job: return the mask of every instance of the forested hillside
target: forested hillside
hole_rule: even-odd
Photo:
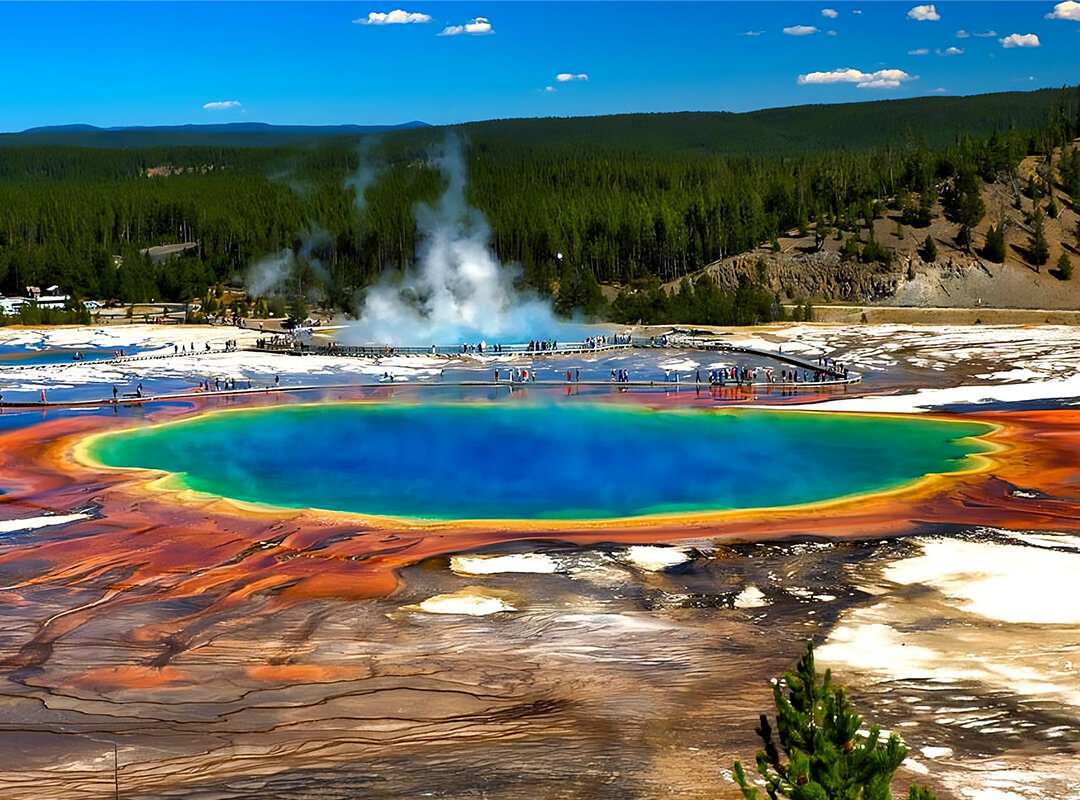
[[[740,115],[669,114],[562,120],[512,120],[466,125],[453,132],[464,141],[469,200],[490,222],[493,247],[504,262],[522,264],[525,284],[556,295],[560,309],[600,309],[597,281],[619,285],[678,279],[723,256],[750,250],[792,228],[855,231],[887,204],[897,208],[914,228],[925,222],[940,194],[950,215],[972,227],[983,214],[969,202],[981,182],[1005,179],[1026,155],[1051,152],[1080,134],[1078,91],[1074,89],[963,98],[939,98],[772,110]],[[420,128],[364,137],[331,136],[316,147],[159,147],[132,149],[43,146],[0,147],[0,294],[21,294],[25,286],[57,283],[83,297],[191,300],[221,282],[241,280],[256,259],[288,248],[298,253],[287,291],[348,308],[358,291],[385,273],[411,265],[419,237],[413,208],[437,199],[447,182],[432,154],[448,136],[444,129]],[[197,240],[200,246],[157,266],[138,252],[152,244]],[[1076,197],[1076,164],[1062,159],[1051,178]],[[866,261],[888,257],[875,246],[855,244],[856,255]]]

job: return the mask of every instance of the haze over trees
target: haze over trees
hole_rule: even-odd
[[[492,246],[502,262],[521,265],[520,285],[554,296],[559,311],[607,312],[599,284],[612,284],[628,290],[612,307],[614,318],[630,322],[679,311],[680,319],[754,322],[777,314],[777,298],[752,284],[728,293],[681,280],[719,258],[752,250],[792,229],[815,230],[818,246],[835,231],[849,243],[848,256],[886,264],[892,253],[873,239],[861,242],[859,229],[889,206],[920,241],[939,193],[947,216],[960,225],[962,244],[986,213],[979,188],[1013,170],[1027,154],[1052,152],[1080,134],[1080,99],[1073,89],[964,98],[940,98],[773,110],[746,115],[716,114],[632,115],[604,118],[491,121],[458,128],[466,143],[467,201],[487,218]],[[302,295],[339,308],[352,308],[364,287],[413,265],[421,235],[414,209],[439,197],[447,181],[429,152],[447,133],[436,128],[413,128],[366,138],[328,135],[311,148],[271,139],[273,146],[220,146],[158,146],[138,149],[18,144],[42,140],[42,134],[4,137],[0,151],[0,294],[20,295],[26,285],[59,285],[81,297],[115,298],[123,303],[203,298],[214,285],[242,281],[256,259],[290,249],[296,254],[293,271],[278,288],[291,299]],[[1080,154],[1068,151],[1054,165],[1052,178],[1074,197],[1080,183]],[[149,245],[196,241],[199,245],[160,265],[141,254]],[[79,142],[78,131],[48,140]],[[661,282],[680,286],[671,295],[658,288]],[[168,141],[159,130],[151,141]]]

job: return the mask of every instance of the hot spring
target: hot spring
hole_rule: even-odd
[[[741,409],[658,411],[635,406],[568,404],[536,405],[339,403],[214,412],[178,421],[101,435],[88,442],[87,456],[110,467],[151,469],[171,474],[170,485],[258,504],[420,519],[594,519],[791,506],[897,488],[931,474],[955,472],[976,466],[974,456],[993,447],[976,438],[994,429],[983,423],[911,417]]]

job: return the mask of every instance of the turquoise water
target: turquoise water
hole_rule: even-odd
[[[91,445],[91,455],[110,466],[149,468],[173,473],[191,489],[251,502],[401,517],[444,519],[540,519],[609,518],[657,513],[739,509],[794,505],[899,486],[929,474],[966,469],[969,455],[990,449],[984,442],[964,438],[989,432],[988,424],[894,417],[762,410],[662,411],[614,405],[421,405],[331,404],[220,412],[158,426],[104,435]]]

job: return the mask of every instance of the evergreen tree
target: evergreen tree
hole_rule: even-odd
[[[794,671],[785,673],[783,682],[774,682],[773,692],[776,711],[776,737],[766,714],[762,714],[757,732],[765,745],[756,758],[758,772],[765,782],[765,792],[771,800],[783,797],[792,800],[891,800],[890,784],[896,770],[904,760],[908,752],[894,732],[882,743],[879,725],[871,725],[865,737],[859,734],[863,719],[850,703],[843,688],[833,686],[829,669],[822,676],[816,671],[812,643],[808,644]],[[759,791],[751,783],[741,763],[735,762],[733,777],[746,800],[759,800]],[[911,786],[907,800],[934,800],[935,794],[927,788]]]
[[[992,224],[987,233],[985,246],[983,254],[986,259],[995,263],[1003,263],[1006,255],[1004,236],[1000,224],[996,229]]]
[[[831,229],[826,222],[823,214],[819,212],[816,217],[815,226],[815,250],[820,251],[823,246],[825,241],[831,233]]]
[[[937,261],[937,247],[931,234],[926,237],[922,254],[924,262],[931,263]]]
[[[981,197],[981,181],[974,168],[964,167],[959,172],[952,184],[948,187],[943,199],[945,213],[947,218],[961,225],[957,240],[958,244],[969,252],[972,239],[972,231],[985,214],[985,205]]]
[[[1062,253],[1057,263],[1057,270],[1059,279],[1064,280],[1070,280],[1072,276],[1072,265],[1067,253],[1063,252]]]
[[[1035,174],[1033,173],[1029,176],[1027,192],[1036,205],[1041,196]]]
[[[1045,264],[1049,257],[1049,247],[1045,234],[1043,218],[1041,210],[1036,208],[1032,221],[1032,231],[1030,241],[1030,253],[1031,259],[1036,267],[1036,271],[1040,271],[1041,264]]]

